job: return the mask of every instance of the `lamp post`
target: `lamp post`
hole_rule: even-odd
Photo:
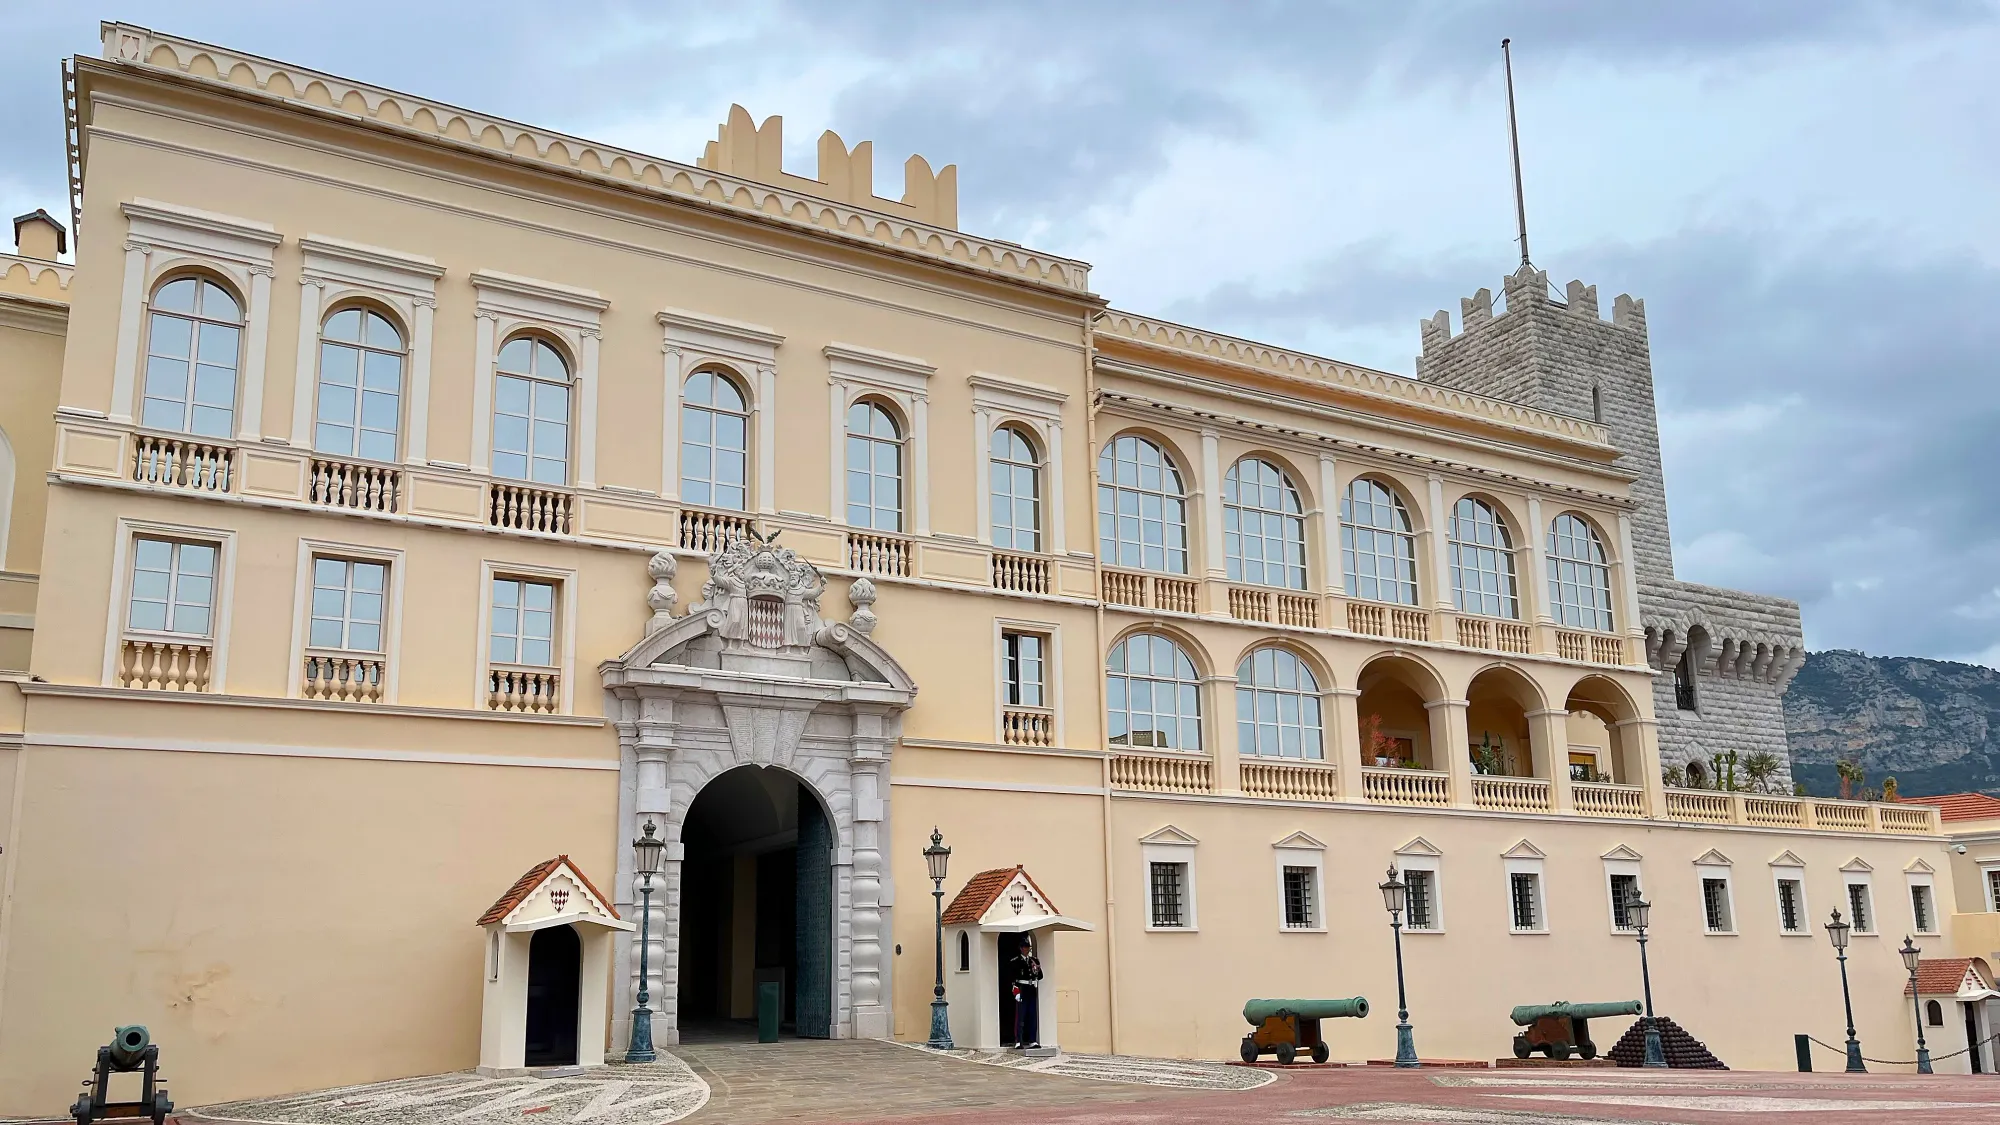
[[[653,1044],[648,983],[649,975],[648,954],[650,911],[650,897],[653,877],[659,871],[666,842],[656,837],[656,825],[650,820],[644,824],[642,836],[634,840],[635,874],[640,877],[642,901],[641,912],[639,982],[636,1007],[633,1012],[626,1063],[649,1063],[657,1060]]]
[[[1924,1023],[1921,998],[1918,993],[1918,972],[1922,951],[1916,946],[1912,937],[1906,936],[1905,942],[1899,952],[1909,973],[1916,1026],[1917,1044],[1917,1074],[1934,1074],[1924,1034]]]
[[[1665,1068],[1669,1065],[1664,1055],[1663,1046],[1654,1012],[1650,984],[1650,975],[1647,948],[1647,929],[1649,925],[1651,904],[1635,893],[1626,903],[1628,918],[1636,932],[1641,957],[1643,994],[1645,1005],[1643,1066],[1649,1068]]]
[[[1400,879],[1396,868],[1392,865],[1387,869],[1388,880],[1378,886],[1383,895],[1385,906],[1390,914],[1394,942],[1398,995],[1397,1049],[1394,1065],[1399,1068],[1415,1068],[1421,1065],[1414,1047],[1413,1030],[1408,1020],[1403,963],[1400,941],[1403,912],[1407,905],[1408,886]]]
[[[1831,915],[1831,921],[1825,925],[1831,943],[1837,952],[1840,968],[1847,1025],[1846,1056],[1846,1073],[1866,1073],[1866,1067],[1862,1058],[1860,1045],[1856,1036],[1846,965],[1846,950],[1849,943],[1852,926],[1842,920],[1840,912],[1836,908]]]
[[[941,834],[935,826],[928,846],[923,852],[929,876],[934,881],[934,891],[936,930],[936,970],[934,996],[931,1006],[931,1029],[928,1044],[932,1049],[953,1050],[954,1046],[949,1031],[943,972],[944,958],[942,932],[942,884],[946,876],[948,861],[951,849],[944,846]]]

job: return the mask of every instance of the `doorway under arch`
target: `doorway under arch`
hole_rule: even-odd
[[[758,984],[772,981],[780,985],[780,1028],[803,1038],[829,1038],[833,1033],[834,824],[817,793],[798,776],[780,768],[745,765],[718,775],[699,791],[689,807],[683,827],[679,909],[678,1022],[684,1037],[691,1028],[725,1029],[732,1023],[755,1020]]]
[[[559,925],[536,931],[530,941],[525,1024],[525,1066],[574,1066],[578,1061],[582,944],[573,925]]]

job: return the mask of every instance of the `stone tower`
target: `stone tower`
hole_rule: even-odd
[[[1781,695],[1805,657],[1798,604],[1784,599],[1681,582],[1674,573],[1644,302],[1622,294],[1614,300],[1610,321],[1600,317],[1596,287],[1571,280],[1563,300],[1551,295],[1546,273],[1525,264],[1503,282],[1504,310],[1497,315],[1487,288],[1461,301],[1461,331],[1454,335],[1445,310],[1421,324],[1419,379],[1602,423],[1621,454],[1619,464],[1637,476],[1632,486],[1632,552],[1649,662],[1655,671],[1655,704],[1663,762],[1714,785],[1713,758],[1731,751],[1771,753],[1781,764],[1776,783],[1790,789]]]

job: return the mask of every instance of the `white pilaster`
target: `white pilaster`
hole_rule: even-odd
[[[426,463],[428,447],[428,415],[435,312],[435,299],[415,298],[413,338],[410,356],[409,403],[407,419],[406,463],[418,467]]]
[[[1214,430],[1204,430],[1201,434],[1201,494],[1200,498],[1204,543],[1203,555],[1209,576],[1220,579],[1226,575],[1226,560],[1224,548],[1219,456],[1219,435]]]
[[[1331,456],[1323,455],[1319,458],[1324,561],[1324,588],[1330,594],[1343,594],[1345,586],[1340,540],[1340,511],[1341,495],[1339,490],[1336,461]]]
[[[309,277],[301,280],[292,422],[290,441],[293,446],[303,449],[311,449],[313,413],[316,395],[317,353],[324,289],[320,279]]]
[[[1066,554],[1065,511],[1065,478],[1063,470],[1063,428],[1060,420],[1048,423],[1048,479],[1044,486],[1047,497],[1048,551],[1058,555]]]
[[[135,405],[135,387],[145,308],[145,286],[149,265],[149,254],[144,246],[127,244],[117,339],[117,353],[114,365],[114,379],[108,413],[113,422],[130,423],[138,412]]]
[[[1455,608],[1451,581],[1447,540],[1449,514],[1445,511],[1441,476],[1432,473],[1427,479],[1429,511],[1425,522],[1429,537],[1429,544],[1433,573],[1434,604],[1438,610],[1449,612]]]
[[[830,417],[831,421],[829,478],[830,490],[830,518],[835,525],[846,525],[845,481],[844,462],[845,452],[846,390],[836,381],[830,385]]]
[[[267,360],[271,284],[274,272],[270,266],[250,266],[249,316],[247,327],[240,409],[237,420],[237,438],[245,443],[261,440],[263,406]]]
[[[1622,622],[1614,622],[1614,628],[1638,639],[1637,649],[1643,657],[1644,628],[1639,606],[1635,560],[1633,552],[1631,517],[1622,512],[1617,519],[1618,551],[1617,581],[1620,585]],[[1625,663],[1637,663],[1629,654]]]
[[[926,395],[915,395],[912,402],[913,428],[910,489],[913,512],[913,532],[919,536],[927,536],[930,532],[930,516],[928,478],[928,403]]]
[[[991,460],[992,418],[985,409],[975,409],[973,413],[974,440],[972,444],[974,496],[976,518],[975,533],[980,542],[989,544],[993,542],[991,503]]]
[[[1540,624],[1553,624],[1552,607],[1548,599],[1546,551],[1547,530],[1539,497],[1529,495],[1527,502],[1529,527],[1526,532],[1529,561],[1529,573],[1524,577],[1522,595],[1533,612],[1523,615]]]
[[[756,411],[757,471],[755,490],[757,511],[766,514],[776,513],[777,440],[776,429],[776,370],[774,364],[760,364],[757,369],[758,381]]]
[[[474,361],[471,445],[469,459],[471,471],[482,475],[490,472],[490,452],[494,366],[495,360],[497,313],[480,312],[477,317]]]
[[[577,429],[577,487],[581,489],[595,488],[597,483],[598,373],[601,332],[585,329],[581,334],[581,347],[578,396],[579,423]]]
[[[662,449],[660,495],[668,500],[678,499],[679,473],[679,425],[682,408],[683,353],[680,347],[672,343],[663,343],[663,384]],[[761,399],[755,406],[761,415],[767,408]]]

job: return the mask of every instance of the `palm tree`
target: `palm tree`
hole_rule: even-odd
[[[1844,799],[1853,799],[1865,778],[1865,771],[1859,760],[1851,758],[1842,758],[1836,762],[1835,767],[1839,782],[1840,796]]]
[[[1766,791],[1781,767],[1777,755],[1761,751],[1751,753],[1743,758],[1741,764],[1744,775],[1750,787],[1757,791]]]

